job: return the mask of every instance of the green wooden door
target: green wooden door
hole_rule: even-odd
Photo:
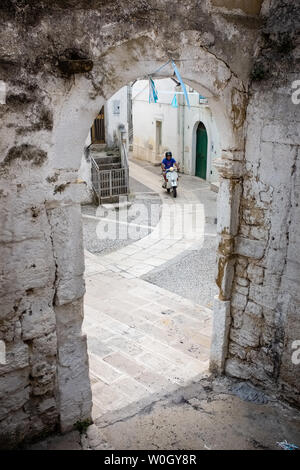
[[[207,165],[207,134],[206,129],[203,123],[199,123],[197,130],[196,147],[196,168],[195,175],[204,179],[206,179]]]

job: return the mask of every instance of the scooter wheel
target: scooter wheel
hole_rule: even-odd
[[[177,196],[177,189],[175,186],[173,189],[173,197],[176,198]]]
[[[167,188],[167,192],[170,193],[170,188]]]

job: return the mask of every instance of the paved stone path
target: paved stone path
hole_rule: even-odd
[[[121,408],[150,394],[161,391],[171,391],[173,386],[184,385],[207,369],[208,365],[211,325],[211,311],[167,291],[137,278],[125,279],[118,274],[110,273],[93,275],[87,278],[87,292],[85,300],[85,311],[84,330],[87,334],[94,408],[93,419],[108,411]]]
[[[161,189],[161,181],[157,175],[131,162],[130,172],[134,178],[153,190],[162,194],[163,202],[161,219],[150,235],[112,253],[100,256],[86,252],[86,285],[84,330],[87,334],[93,399],[93,415],[94,419],[110,411],[117,410],[157,392],[168,392],[181,385],[188,384],[206,370],[208,365],[211,329],[211,311],[160,287],[139,278],[159,266],[181,253],[202,246],[205,231],[211,229],[210,235],[214,236],[213,229],[205,221],[204,205],[199,203],[199,199],[193,191],[185,191],[179,187],[178,198],[174,199]],[[192,182],[205,191],[209,191],[209,185],[195,178],[190,177]]]
[[[213,299],[218,293],[218,288],[215,282],[217,241],[216,237],[206,237],[202,248],[189,249],[168,261],[163,265],[156,267],[141,278],[158,286],[162,286],[166,289],[203,306],[211,309],[213,305]]]
[[[179,185],[178,198],[174,199],[161,188],[161,180],[154,174],[132,162],[130,162],[130,173],[137,180],[142,182],[153,190],[162,194],[163,200],[162,212],[160,221],[149,235],[127,246],[116,251],[94,259],[86,252],[88,263],[86,263],[86,275],[102,272],[117,272],[127,279],[141,276],[145,274],[188,249],[199,249],[203,244],[205,235],[215,236],[215,226],[206,223],[209,232],[205,231],[205,215],[204,204],[199,202],[198,196],[191,190],[182,190]],[[209,192],[209,185],[197,178],[189,177],[193,183],[199,186],[203,192]],[[127,216],[120,216],[120,223],[132,226],[130,230],[132,237],[139,228],[137,223],[129,224],[124,220]],[[104,224],[103,219],[99,218],[99,226]],[[112,223],[109,219],[108,224]]]

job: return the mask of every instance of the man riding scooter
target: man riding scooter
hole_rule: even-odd
[[[177,172],[179,168],[179,167],[176,161],[172,156],[172,153],[169,151],[167,151],[161,165],[163,172],[164,182],[162,187],[166,189],[169,193],[171,188],[173,189],[173,194],[175,198],[177,195],[177,179],[178,177]],[[174,170],[174,174],[172,176],[171,174]]]

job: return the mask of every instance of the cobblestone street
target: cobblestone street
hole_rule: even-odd
[[[211,310],[214,285],[213,281],[214,263],[210,262],[215,249],[215,234],[216,194],[211,191],[208,184],[195,177],[181,176],[177,200],[162,190],[159,169],[154,167],[144,168],[139,164],[131,162],[131,175],[141,186],[135,185],[137,199],[141,201],[146,188],[153,195],[159,194],[162,200],[161,219],[157,220],[158,198],[154,197],[156,225],[152,225],[151,233],[137,240],[127,239],[120,249],[120,241],[100,240],[102,254],[92,253],[86,250],[86,285],[84,330],[87,334],[93,398],[93,418],[95,419],[108,412],[117,410],[156,394],[169,392],[194,380],[208,368],[211,327]],[[194,263],[198,281],[197,286],[188,280],[191,264],[183,261],[195,256],[207,242],[209,247],[198,265]],[[148,220],[133,217],[128,221],[136,231],[139,224],[146,228]],[[86,245],[90,246],[93,235],[86,230],[86,225],[91,220],[83,215]],[[111,212],[109,217],[105,213],[105,221],[95,220],[93,228],[96,232],[96,223],[114,224]],[[174,264],[176,271],[176,282],[168,282],[172,278],[170,263]],[[206,300],[206,306],[196,302],[197,297]],[[151,282],[140,278],[148,275]],[[203,272],[199,279],[199,268]]]

